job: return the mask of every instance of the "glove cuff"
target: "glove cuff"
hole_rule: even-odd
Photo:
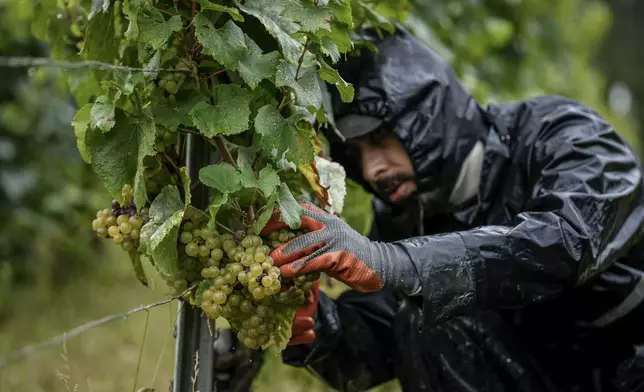
[[[394,243],[390,243],[372,242],[372,260],[379,261],[374,265],[374,269],[381,278],[383,285],[382,289],[393,290],[401,290],[408,295],[414,295],[419,293],[421,289],[419,274],[411,257],[402,244]]]

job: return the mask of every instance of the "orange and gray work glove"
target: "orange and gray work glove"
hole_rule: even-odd
[[[304,209],[301,228],[307,232],[276,248],[271,254],[283,277],[288,279],[311,272],[322,272],[343,282],[356,291],[371,292],[386,289],[401,290],[410,295],[418,292],[420,288],[418,273],[412,259],[401,244],[374,242],[354,230],[341,219],[310,204],[301,204]],[[279,221],[279,215],[275,214],[261,233],[266,233],[286,227],[285,223]]]
[[[315,319],[317,308],[319,301],[319,281],[315,281],[312,286],[311,290],[305,293],[305,303],[296,311],[292,331],[292,336],[288,344],[291,345],[303,344],[312,342],[316,337],[314,329],[315,325]]]

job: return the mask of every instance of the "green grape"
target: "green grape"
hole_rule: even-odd
[[[232,285],[227,284],[223,286],[221,290],[225,292],[227,295],[232,293],[233,292],[233,288]]]
[[[276,276],[279,276],[281,273],[279,268],[275,266],[272,266],[269,271],[269,274]]]
[[[116,220],[116,222],[119,226],[122,223],[128,222],[129,221],[129,217],[126,215],[122,214],[121,216],[120,214]]]
[[[226,233],[221,236],[222,241],[231,240],[233,240],[233,235],[229,233]]]
[[[234,261],[239,262],[241,262],[242,258],[243,258],[244,254],[243,252],[237,252],[234,257]]]
[[[185,245],[185,253],[189,256],[194,257],[198,255],[199,253],[199,247],[195,242],[191,242]]]
[[[265,262],[261,263],[261,266],[265,272],[269,272],[272,266],[269,262],[263,261]]]
[[[219,260],[216,260],[212,258],[208,258],[206,261],[207,266],[219,266],[220,262]]]
[[[257,341],[254,339],[250,337],[246,337],[243,342],[246,347],[253,349],[257,347]]]
[[[253,328],[248,328],[246,332],[247,336],[253,338],[257,338],[259,335],[259,333],[257,329]]]
[[[100,237],[106,238],[108,235],[108,231],[105,227],[101,227],[101,228],[96,229],[96,234]]]
[[[302,275],[301,275],[299,276],[298,276],[293,279],[295,284],[295,285],[300,286],[307,282],[306,276]]]
[[[207,240],[215,237],[215,233],[213,233],[210,229],[206,228],[202,228],[201,231],[201,237],[205,240]]]
[[[224,274],[224,278],[228,284],[234,284],[236,280],[236,275],[231,272],[227,272]]]
[[[244,267],[248,267],[252,264],[254,263],[254,258],[248,255],[244,254],[241,259],[240,261],[241,263]]]
[[[256,327],[260,335],[265,335],[269,333],[269,330],[268,325],[264,324],[261,324]],[[260,322],[261,323],[261,319]]]
[[[131,232],[132,228],[132,226],[128,223],[130,222],[124,222],[119,225],[119,229],[122,234],[128,234]]]
[[[249,322],[250,326],[254,327],[258,327],[262,322],[262,318],[256,314],[249,318]]]
[[[213,296],[215,291],[211,288],[209,288],[205,290],[202,295],[202,300],[205,302],[212,302]]]
[[[215,291],[215,292],[212,299],[213,303],[220,305],[226,302],[227,297],[225,293],[222,291]]]
[[[237,245],[235,243],[232,239],[224,239],[223,242],[222,246],[225,252],[230,253],[231,250],[235,249]]]
[[[255,235],[251,237],[252,245],[252,246],[257,247],[261,246],[263,243],[263,242],[261,238],[262,237],[256,236]]]
[[[129,251],[133,249],[134,247],[134,245],[132,241],[130,240],[124,240],[121,244],[122,249],[126,251]]]
[[[242,330],[241,330],[237,332],[237,337],[240,342],[244,342],[245,337],[246,337]]]
[[[201,236],[201,230],[198,228],[194,228],[191,232],[194,238],[200,238]]]
[[[117,225],[116,224],[116,217],[110,215],[106,218],[105,225],[109,227]]]
[[[267,255],[270,253],[270,249],[269,247],[265,245],[262,245],[257,247],[257,253],[261,253],[265,255]]]
[[[222,308],[222,315],[223,317],[228,319],[232,317],[234,313],[232,308],[227,304],[225,304]]]
[[[253,306],[251,302],[248,300],[242,300],[239,306],[241,312],[248,313],[252,311],[253,310]]]
[[[272,286],[271,287],[271,294],[278,294],[281,290],[281,285],[279,281],[280,280],[275,280]]]
[[[274,282],[274,279],[270,276],[266,275],[268,276],[264,276],[261,280],[261,284],[266,288],[268,288],[272,286]]]
[[[174,281],[173,286],[175,289],[176,290],[180,292],[185,290],[187,287],[188,282],[184,279],[179,279]]]
[[[311,290],[312,286],[312,282],[306,282],[305,284],[301,286],[301,289],[305,292]]]
[[[222,313],[222,309],[221,305],[216,304],[212,304],[208,305],[204,310],[211,319],[215,319],[215,320],[220,317]]]
[[[247,285],[249,280],[248,274],[244,271],[242,271],[237,274],[237,280],[243,285]]]
[[[142,227],[143,223],[143,221],[139,216],[135,215],[129,218],[129,222],[133,229],[139,229]]]
[[[256,252],[256,248],[254,247],[249,247],[244,250],[244,254],[251,256],[254,256]]]
[[[263,299],[265,295],[265,292],[263,288],[261,287],[254,287],[252,291],[252,295],[254,299],[259,300]]]
[[[215,278],[213,282],[213,286],[216,288],[221,288],[227,283],[226,279],[222,276],[220,275]]]
[[[218,237],[214,236],[210,236],[212,237],[207,238],[205,242],[206,247],[207,247],[210,249],[215,249],[220,247],[221,243]]]
[[[191,233],[187,231],[183,231],[180,235],[180,242],[186,244],[192,242],[193,238],[192,234]]]
[[[193,228],[193,223],[188,221],[183,224],[182,230],[184,231],[191,232]]]
[[[248,237],[243,238],[241,242],[241,244],[244,248],[248,248],[252,246],[253,244],[252,239],[250,236],[246,236]]]
[[[258,263],[263,263],[266,259],[266,255],[262,253],[257,252],[254,256],[254,261]]]
[[[260,286],[260,283],[256,281],[258,280],[252,278],[252,276],[249,276],[248,285],[247,285],[249,290],[251,290],[255,288]]]
[[[114,236],[120,235],[120,231],[118,226],[110,226],[108,229],[108,234],[112,237],[116,237]]]
[[[280,233],[278,239],[280,242],[284,243],[288,241],[289,239],[289,237],[287,233]]]
[[[208,257],[210,254],[210,249],[204,245],[200,245],[198,248],[198,253],[200,257]]]
[[[106,221],[104,217],[98,217],[92,221],[92,229],[95,230],[96,230],[105,226],[105,221]]]
[[[216,248],[210,251],[210,256],[213,260],[217,261],[221,260],[224,256],[224,252],[220,249],[218,248]]]
[[[232,263],[228,265],[231,272],[236,276],[245,269],[243,267],[241,264],[237,263]]]
[[[140,238],[140,233],[139,229],[132,229],[129,234],[130,238],[134,240],[136,240]]]
[[[235,307],[239,306],[242,300],[242,298],[239,294],[233,293],[228,298],[228,304],[231,304],[229,305]]]
[[[269,239],[272,241],[277,241],[279,237],[279,232],[275,231],[274,231],[269,234]]]
[[[260,276],[263,272],[263,270],[260,264],[256,263],[255,263],[250,266],[250,275],[254,278],[256,278]]]

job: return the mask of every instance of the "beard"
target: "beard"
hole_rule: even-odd
[[[415,175],[407,173],[395,173],[395,174],[378,178],[373,185],[375,191],[379,196],[385,200],[390,200],[389,196],[394,192],[399,185],[407,181],[415,181],[416,178]]]

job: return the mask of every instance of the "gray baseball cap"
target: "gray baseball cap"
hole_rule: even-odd
[[[363,136],[373,131],[382,125],[383,121],[378,118],[364,115],[350,114],[342,117],[336,120],[336,127],[341,134],[347,139]]]

